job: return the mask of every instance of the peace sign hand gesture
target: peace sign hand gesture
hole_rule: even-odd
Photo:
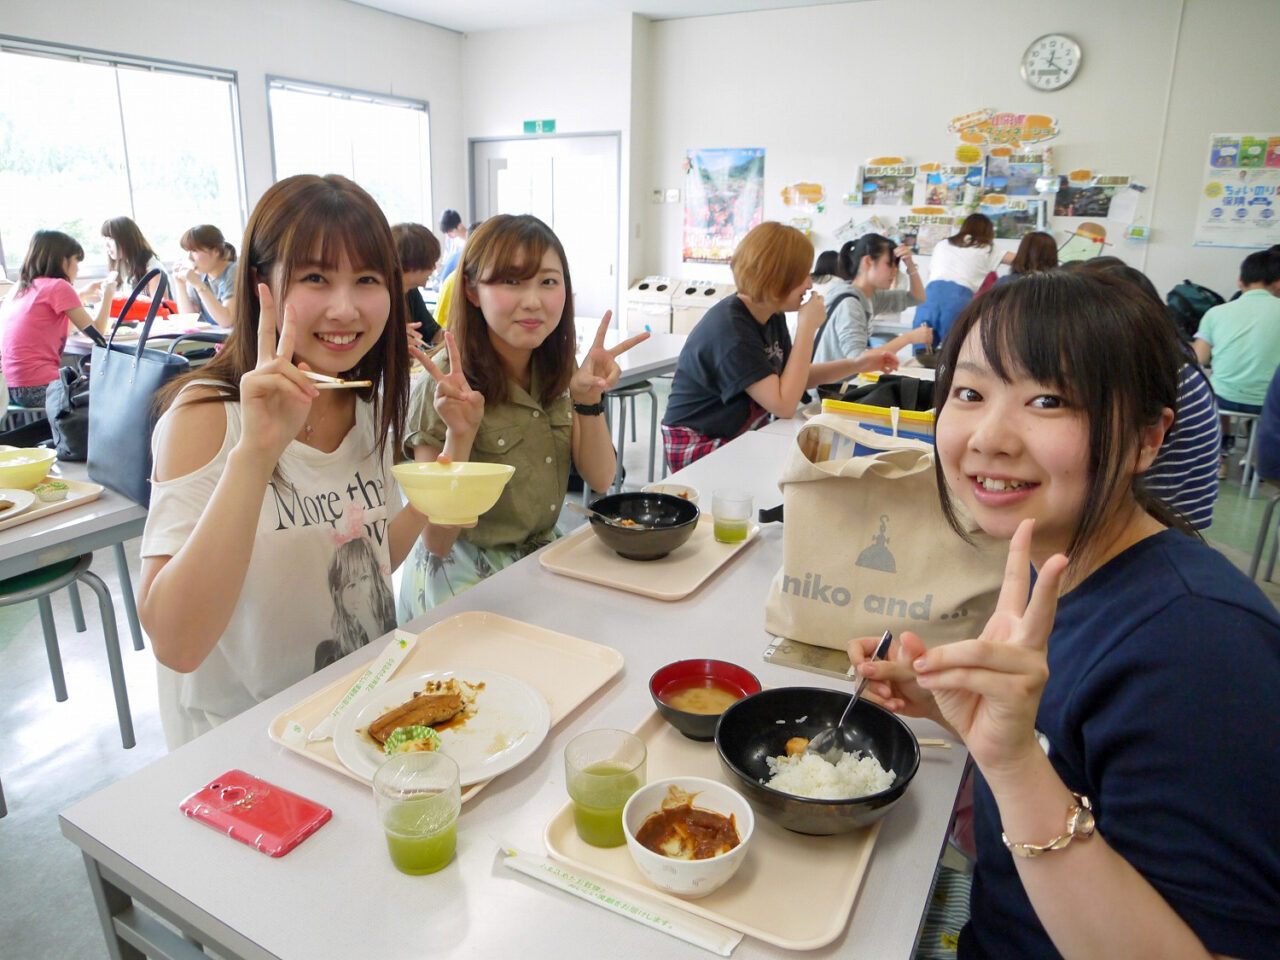
[[[449,432],[458,440],[463,441],[468,450],[478,431],[483,418],[485,401],[483,394],[472,389],[465,376],[453,333],[446,330],[445,341],[449,363],[449,372],[445,375],[426,353],[411,347],[411,352],[424,367],[436,383],[434,407]]]
[[[599,326],[591,347],[572,377],[569,385],[572,402],[582,404],[594,404],[599,402],[603,393],[616,385],[621,375],[621,370],[616,361],[617,357],[649,338],[650,333],[646,331],[623,341],[612,348],[605,348],[604,343],[612,315],[612,311],[606,311]]]
[[[932,693],[943,717],[962,736],[971,754],[989,780],[1002,769],[1014,770],[1023,760],[1040,753],[1034,727],[1041,694],[1048,677],[1047,646],[1055,615],[1060,581],[1069,560],[1057,553],[1043,564],[1029,602],[1028,598],[1031,539],[1034,521],[1022,521],[1011,540],[1003,583],[995,611],[978,638],[939,646],[914,660],[918,685]]]
[[[313,402],[319,392],[305,375],[306,364],[294,365],[292,361],[296,334],[293,307],[285,305],[283,325],[277,343],[277,310],[268,284],[259,284],[258,358],[256,367],[242,376],[240,382],[240,398],[243,421],[241,444],[261,458],[261,463],[274,468],[284,450],[304,426]]]

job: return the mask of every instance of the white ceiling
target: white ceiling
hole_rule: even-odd
[[[636,13],[655,20],[699,17],[752,11],[847,2],[852,0],[353,0],[360,4],[463,33],[564,22],[599,19],[615,15]]]

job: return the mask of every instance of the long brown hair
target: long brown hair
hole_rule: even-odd
[[[185,231],[179,241],[181,248],[189,252],[193,252],[199,249],[216,251],[221,259],[227,262],[234,262],[237,256],[235,247],[226,241],[222,233],[214,224],[200,224]]]
[[[106,220],[102,225],[101,235],[115,241],[117,254],[116,258],[107,257],[109,269],[117,271],[122,281],[126,281],[131,285],[136,285],[147,272],[147,263],[158,256],[146,240],[137,224],[128,217],[122,216]]]
[[[947,239],[950,244],[960,247],[992,247],[994,240],[994,225],[988,217],[980,213],[973,213],[966,217],[957,233]]]
[[[1073,569],[1090,564],[1089,554],[1100,549],[1097,539],[1129,495],[1158,522],[1200,536],[1174,509],[1145,490],[1140,474],[1131,473],[1144,430],[1159,421],[1165,407],[1176,413],[1180,358],[1177,339],[1159,306],[1125,280],[1081,270],[1033,273],[1012,283],[998,285],[965,306],[943,343],[934,395],[937,419],[943,419],[959,354],[970,331],[977,331],[978,347],[995,374],[1007,383],[1025,375],[1060,392],[1069,405],[1085,414],[1089,431],[1089,486],[1080,518],[1067,550]],[[945,517],[956,532],[968,539],[956,514],[940,458],[935,458],[935,474]]]
[[[172,382],[157,395],[160,410],[168,408],[184,386],[195,380],[217,381],[217,395],[199,398],[203,401],[238,401],[240,377],[257,366],[259,306],[257,284],[268,283],[281,314],[289,282],[299,265],[314,261],[332,270],[345,255],[353,269],[379,272],[389,292],[390,312],[379,340],[352,369],[342,372],[347,379],[372,380],[374,386],[356,391],[361,400],[380,401],[378,451],[392,438],[392,449],[399,449],[408,407],[409,356],[401,269],[389,226],[377,203],[361,187],[342,176],[297,175],[278,182],[266,191],[251,214],[242,245],[245,266],[236,273],[233,328],[221,352],[207,365]]]
[[[458,271],[461,278],[451,300],[448,326],[456,340],[465,376],[472,387],[484,395],[486,404],[499,405],[509,400],[508,378],[490,338],[489,327],[479,307],[466,295],[480,284],[529,279],[537,274],[547,249],[556,252],[563,269],[565,303],[558,325],[532,353],[531,362],[544,387],[539,401],[545,405],[567,391],[575,364],[576,344],[572,285],[566,255],[556,235],[542,220],[530,215],[498,215],[483,222],[468,239]]]

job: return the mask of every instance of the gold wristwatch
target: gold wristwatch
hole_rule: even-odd
[[[1060,850],[1066,847],[1075,839],[1086,839],[1093,835],[1096,825],[1091,803],[1088,797],[1072,792],[1074,802],[1068,811],[1066,832],[1044,844],[1010,842],[1008,835],[1002,832],[1002,842],[1013,855],[1024,858],[1036,858],[1047,852]]]

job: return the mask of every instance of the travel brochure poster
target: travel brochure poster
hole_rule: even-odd
[[[1203,188],[1199,200],[1194,236],[1195,245],[1243,248],[1264,248],[1280,241],[1280,134],[1219,134],[1211,136]]]
[[[683,234],[683,262],[727,263],[740,240],[763,219],[763,176],[765,152],[763,148],[731,148],[727,149],[691,149],[686,152],[685,204]]]
[[[907,206],[912,205],[917,169],[914,165],[868,165],[860,168],[858,190],[850,202],[866,206],[877,205]]]

